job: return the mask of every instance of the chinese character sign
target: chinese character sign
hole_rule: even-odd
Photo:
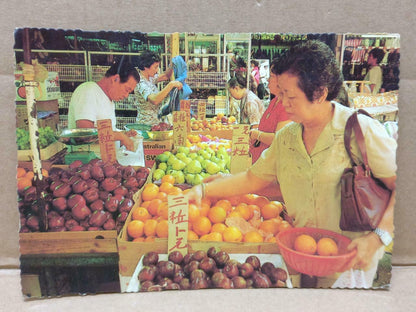
[[[173,251],[179,251],[182,255],[186,255],[188,251],[188,200],[185,196],[181,195],[168,195],[168,253],[171,253]]]
[[[200,101],[198,102],[197,111],[197,116],[198,120],[204,120],[206,117],[206,103],[202,101]]]
[[[174,111],[173,114],[173,125],[174,139],[173,137],[174,145],[175,147],[180,146],[185,146],[186,144],[187,132],[188,134],[186,123],[186,116],[187,112],[183,111]]]
[[[112,128],[112,123],[110,119],[106,119],[104,120],[97,120],[98,137],[99,139],[101,159],[105,162],[109,162],[112,163],[116,162],[116,155],[114,138],[114,134]]]
[[[243,171],[247,169],[251,162],[251,157],[249,153],[249,134],[250,126],[245,124],[233,125],[232,149],[231,158],[231,173],[235,173]]]
[[[191,108],[190,107],[190,100],[181,100],[180,103],[180,110],[186,112],[186,128],[189,133],[191,130],[190,113]]]

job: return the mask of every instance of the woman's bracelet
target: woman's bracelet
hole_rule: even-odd
[[[261,133],[261,131],[258,131],[258,135],[256,139],[258,141],[259,141]]]
[[[201,189],[202,195],[202,199],[205,198],[206,192],[206,185],[205,183],[201,183]]]

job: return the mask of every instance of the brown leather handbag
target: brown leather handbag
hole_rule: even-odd
[[[340,229],[347,231],[370,231],[376,228],[381,220],[386,209],[392,192],[378,179],[373,176],[369,167],[368,162],[364,138],[362,131],[357,118],[358,113],[369,115],[366,111],[360,110],[353,113],[349,118],[346,124],[344,136],[344,144],[352,163],[352,168],[346,168],[341,178],[341,208]],[[363,164],[356,164],[353,159],[351,153],[351,139],[352,129],[354,131],[357,143],[363,159]]]

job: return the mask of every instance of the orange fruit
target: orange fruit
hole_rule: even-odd
[[[279,231],[279,224],[275,222],[272,220],[266,220],[262,222],[261,221],[259,228],[261,230],[267,233],[272,233],[270,234],[276,235]]]
[[[226,227],[227,229],[227,226],[223,223],[216,223],[212,225],[211,229],[211,233],[215,232],[220,233],[222,234]]]
[[[297,236],[294,243],[294,249],[297,251],[307,254],[311,255],[315,254],[315,253],[317,249],[317,244],[315,240],[312,236],[306,234],[302,234],[298,236]]]
[[[193,231],[192,230],[188,230],[188,240],[198,240],[199,238],[198,234],[197,234]]]
[[[169,192],[166,193],[169,195],[181,195],[182,193],[182,189],[178,187],[173,186],[169,191]]]
[[[235,210],[231,211],[227,216],[228,217],[234,217],[243,218],[243,217],[240,212],[239,212]]]
[[[211,222],[209,218],[207,217],[199,216],[193,223],[193,231],[200,236],[204,235],[209,233],[211,229]]]
[[[171,175],[167,174],[163,176],[161,180],[162,183],[167,182],[173,185],[174,183],[175,185],[175,178]]]
[[[149,201],[156,198],[158,194],[159,190],[159,188],[156,184],[150,183],[149,182],[144,188],[142,192],[142,200],[145,201]]]
[[[286,230],[292,228],[292,227],[287,221],[283,220],[280,223],[279,227],[278,225],[278,231],[281,232]]]
[[[203,216],[207,217],[211,206],[211,205],[206,202],[205,203],[203,199],[201,202],[201,206],[199,207],[200,211],[200,215]]]
[[[227,212],[232,210],[232,206],[230,201],[226,199],[222,199],[218,201],[215,204],[215,206],[220,206],[224,208]]]
[[[247,204],[253,204],[255,200],[258,196],[259,195],[251,194],[245,194],[240,197],[240,202],[243,202]]]
[[[153,219],[149,219],[144,222],[144,233],[146,237],[156,236],[156,229],[158,222],[157,220]]]
[[[135,238],[141,237],[144,233],[144,222],[143,222],[139,220],[133,220],[128,224],[127,228],[127,232],[130,237],[134,239]]]
[[[227,227],[222,234],[223,236],[223,240],[226,242],[240,242],[243,240],[243,236],[241,232],[237,227],[233,226],[229,227]]]
[[[338,254],[338,247],[336,243],[333,239],[326,237],[320,238],[317,244],[317,251],[318,255],[325,256],[334,256]]]
[[[237,206],[240,202],[240,196],[238,195],[234,195],[236,196],[227,197],[227,199],[231,204],[233,206]]]
[[[280,214],[282,207],[281,205],[276,204],[276,202],[270,202],[262,207],[261,210],[261,214],[263,218],[263,219],[267,220],[272,218],[276,218]]]
[[[159,188],[159,191],[161,191],[165,193],[169,194],[170,190],[174,187],[172,183],[168,182],[162,182]]]
[[[191,223],[195,221],[200,215],[200,209],[194,204],[189,204],[188,213],[188,221]]]
[[[167,201],[167,193],[159,191],[156,197],[158,199],[159,199],[163,201]]]
[[[49,174],[47,170],[42,168],[41,172],[43,177],[47,178],[48,176],[49,178]]]
[[[276,243],[277,241],[277,240],[276,236],[272,236],[268,238],[267,237],[266,242],[271,243]]]
[[[20,178],[25,176],[26,174],[26,170],[24,168],[18,167],[17,168],[17,178]]]
[[[240,204],[235,209],[235,211],[239,212],[244,219],[247,220],[251,219],[253,216],[254,215],[253,210],[251,207],[251,206],[255,206],[258,207],[256,205],[252,205]]]
[[[263,236],[257,231],[250,231],[245,234],[243,240],[245,242],[263,242],[264,240]]]
[[[154,242],[155,238],[155,236],[147,236],[149,237],[145,237],[144,240],[146,242]]]
[[[133,211],[132,215],[132,219],[135,220],[139,220],[143,222],[144,222],[152,217],[151,216],[146,208],[142,207],[138,207]]]
[[[168,221],[166,220],[163,220],[159,221],[156,227],[156,233],[157,237],[162,238],[167,238],[168,236]]]
[[[263,196],[259,196],[255,198],[253,204],[256,205],[261,208],[265,205],[269,203],[270,203],[269,199]]]
[[[157,215],[161,217],[162,219],[167,220],[168,218],[168,204],[167,202],[163,202],[158,206],[157,211]]]
[[[140,205],[140,207],[147,208],[148,208],[149,204],[150,206],[151,201],[143,201]]]
[[[210,209],[208,213],[208,217],[212,223],[220,223],[224,222],[227,214],[225,208],[224,208],[221,206],[215,206],[211,208]]]
[[[32,171],[28,171],[24,177],[31,180],[34,178],[34,172]]]
[[[211,233],[203,235],[200,238],[201,241],[223,241],[221,233],[215,232],[211,232]]]
[[[150,200],[150,202],[147,208],[148,212],[153,216],[154,216],[158,215],[158,207],[164,203],[163,201],[157,198]]]
[[[27,178],[25,175],[24,177],[18,178],[17,181],[17,189],[20,191],[24,190],[27,187],[32,186],[32,179]]]

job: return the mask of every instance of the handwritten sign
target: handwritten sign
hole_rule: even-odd
[[[176,147],[181,146],[185,146],[186,144],[187,133],[186,116],[187,112],[183,111],[174,111],[173,114],[173,131],[174,133],[173,138],[174,146]]]
[[[184,195],[168,195],[168,254],[174,251],[179,251],[182,255],[186,255],[188,251],[188,199]]]
[[[200,120],[204,120],[206,117],[206,102],[200,101],[198,101],[197,112],[197,119]]]
[[[116,162],[116,151],[114,139],[114,134],[112,128],[112,123],[110,119],[103,120],[97,120],[97,124],[98,134],[100,149],[101,158],[104,162],[108,162],[112,163]]]
[[[187,132],[190,132],[191,130],[190,113],[191,108],[190,100],[181,100],[180,103],[180,111],[185,111],[186,113],[186,126]]]
[[[233,174],[246,170],[250,166],[251,162],[251,157],[249,153],[249,134],[250,126],[246,124],[239,124],[233,126],[232,148],[231,157],[230,172]]]

